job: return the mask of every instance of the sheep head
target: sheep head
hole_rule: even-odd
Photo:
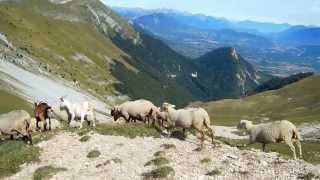
[[[119,108],[120,107],[116,106],[111,109],[111,114],[110,112],[111,116],[115,117],[114,118],[114,121],[118,121],[116,120],[120,117],[120,113]]]
[[[246,120],[240,120],[239,124],[237,125],[237,129],[243,129],[248,130],[250,126],[251,128],[252,124],[253,126],[252,121]]]
[[[166,102],[164,103],[163,103],[162,107],[164,111],[168,111],[169,108],[173,108],[173,110],[176,106]]]

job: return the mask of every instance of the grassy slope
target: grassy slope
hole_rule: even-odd
[[[114,38],[114,42],[126,52],[132,56],[132,58],[126,61],[139,70],[139,74],[132,71],[128,71],[125,67],[120,64],[113,65],[112,74],[124,84],[120,84],[118,87],[121,91],[133,97],[136,97],[150,99],[158,105],[165,101],[168,101],[181,106],[195,99],[196,95],[192,91],[196,89],[194,83],[190,80],[188,71],[190,71],[188,60],[177,54],[170,49],[160,41],[152,38],[147,35],[142,35],[141,38],[145,44],[136,46],[131,43],[120,38]],[[185,68],[181,73],[178,69],[178,64],[182,64],[183,59],[185,61],[182,67]],[[177,74],[177,78],[173,79],[166,77],[171,73]]]
[[[308,162],[315,164],[319,164],[320,162],[320,155],[319,151],[320,145],[318,141],[304,141],[300,144],[302,145],[303,159]],[[248,145],[249,144],[248,140],[237,140],[222,138],[217,138],[226,144],[227,144],[231,146],[237,147],[240,149],[253,149],[251,148],[263,150],[261,144],[256,143]],[[288,146],[283,143],[279,143],[281,144],[268,144],[266,147],[266,151],[269,152],[277,152],[283,155],[289,159],[293,158],[292,157],[292,153]],[[247,145],[247,146],[244,147],[244,145]]]
[[[79,80],[82,86],[90,89],[98,94],[108,94],[113,88],[106,85],[100,85],[99,82],[111,80],[112,77],[108,71],[109,65],[105,58],[106,56],[112,59],[119,59],[120,55],[125,55],[110,40],[106,38],[94,28],[94,26],[85,21],[87,17],[81,14],[81,11],[78,15],[66,6],[52,4],[46,1],[37,0],[1,2],[0,6],[0,32],[5,33],[10,41],[16,46],[24,50],[44,64],[47,64],[50,72],[66,79],[71,80],[75,79]],[[44,16],[43,12],[50,13],[71,14],[76,17],[80,17],[81,22],[73,22],[54,18],[50,16]],[[90,59],[95,63],[86,63],[79,61],[70,58],[77,53],[81,53]]]
[[[26,145],[24,142],[20,141],[8,141],[3,143],[1,141],[0,148],[0,178],[13,174],[19,171],[20,167],[21,164],[29,162],[38,160],[38,158],[40,154],[40,148],[35,146]]]
[[[224,100],[213,102],[204,103],[203,106],[208,110],[214,125],[236,125],[240,119],[248,119],[260,122],[264,117],[268,117],[272,120],[277,120],[286,119],[298,124],[305,122],[319,122],[320,116],[320,102],[319,104],[320,96],[320,76],[312,76],[310,77],[275,91],[269,91],[244,98],[236,100]],[[303,159],[312,163],[320,163],[320,156],[319,152],[320,146],[319,142],[311,141],[302,141]],[[274,144],[266,146],[268,151],[272,151],[279,152],[284,155],[291,157],[291,152],[286,144]],[[224,141],[231,145],[248,144],[248,140],[235,140],[225,139]],[[247,147],[248,148],[256,148],[261,149],[261,144],[254,144]]]
[[[167,78],[163,68],[158,69],[159,63],[164,62],[168,63],[169,60],[181,61],[186,59],[152,38],[144,39],[143,45],[132,44],[132,39],[137,38],[137,33],[127,23],[98,1],[85,1],[75,0],[70,3],[59,5],[50,3],[46,0],[27,0],[25,1],[8,1],[0,3],[0,32],[5,33],[13,44],[23,50],[46,66],[48,71],[57,76],[70,80],[77,79],[80,83],[82,88],[87,89],[97,95],[110,95],[116,89],[123,93],[129,94],[133,98],[146,98],[159,103],[170,100],[176,104],[184,104],[193,100],[193,95],[188,91],[192,88],[182,86],[177,84],[188,84],[185,80],[173,81]],[[108,27],[108,20],[105,20],[105,15],[112,18],[121,27],[119,32],[114,31]],[[86,63],[79,61],[75,61],[72,57],[77,53],[81,53],[90,59],[95,63]],[[98,13],[101,24],[96,24],[95,17],[90,11],[89,7],[93,9]],[[123,43],[117,43],[113,37],[118,37],[119,33]],[[116,66],[111,66],[108,60],[116,61]],[[122,84],[114,85],[115,78],[121,81]],[[71,22],[72,21],[64,19],[72,17],[78,20]],[[121,51],[127,47],[129,47],[129,51]],[[177,70],[177,64],[173,65],[169,66],[174,66]],[[136,70],[141,71],[138,75]],[[189,77],[189,72],[185,74]],[[109,57],[107,61],[105,57]]]
[[[320,96],[320,76],[313,76],[275,91],[269,91],[241,99],[233,100],[224,100],[213,102],[204,103],[203,105],[208,111],[214,124],[221,125],[236,125],[240,119],[248,119],[259,122],[263,117],[268,117],[272,120],[277,120],[286,119],[298,124],[305,122],[318,122],[320,118],[320,102],[319,104]]]
[[[9,112],[13,110],[17,110],[22,109],[27,110],[30,114],[32,111],[32,105],[19,97],[8,93],[5,91],[0,89],[0,114]]]

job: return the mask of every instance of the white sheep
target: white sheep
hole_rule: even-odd
[[[114,117],[114,121],[117,121],[118,118],[122,117],[128,122],[132,121],[136,122],[136,120],[144,121],[144,122],[148,121],[148,125],[150,125],[150,119],[152,120],[152,124],[154,124],[156,119],[156,115],[159,110],[158,109],[153,103],[147,100],[141,99],[133,101],[128,101],[121,104],[112,108],[110,115]]]
[[[193,128],[201,134],[201,139],[200,137],[201,142],[200,149],[204,148],[203,147],[203,143],[205,139],[205,131],[206,129],[208,133],[211,138],[213,144],[214,142],[214,131],[210,126],[210,118],[207,112],[202,108],[192,108],[180,109],[176,110],[174,105],[167,103],[163,103],[163,111],[167,113],[166,118],[168,122],[169,126],[169,129],[177,127],[179,127],[183,128],[183,133],[185,137],[185,130],[188,129]]]
[[[298,146],[300,159],[302,156],[302,152],[300,140],[301,140],[301,137],[295,125],[290,122],[286,120],[272,122],[263,124],[259,124],[255,125],[250,121],[246,120],[241,120],[238,125],[238,129],[245,129],[249,134],[250,139],[249,139],[251,144],[252,143],[257,142],[262,144],[262,148],[264,152],[266,144],[273,143],[285,142],[290,148],[293,154],[293,158],[296,159],[296,155],[295,148],[293,144],[293,142]]]

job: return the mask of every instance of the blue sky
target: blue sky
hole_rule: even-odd
[[[252,20],[268,22],[276,22],[278,23],[287,22],[291,24],[320,25],[320,0],[102,0],[109,6],[138,7],[147,9],[166,8],[195,13],[199,13],[219,17],[224,17],[233,20],[243,20],[247,19]]]

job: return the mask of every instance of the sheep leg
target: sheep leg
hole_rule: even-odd
[[[183,130],[183,134],[184,140],[187,136],[186,133],[186,129],[184,127]]]
[[[202,150],[204,145],[202,144],[204,144],[205,136],[205,135],[202,129],[195,127],[195,128],[200,134],[201,135],[200,140],[201,142],[199,151],[200,150]]]
[[[262,148],[263,152],[267,152],[265,151],[266,145],[266,144],[262,143]]]
[[[299,157],[302,158],[302,149],[301,144],[299,140],[298,140],[294,143],[297,145],[299,152]]]
[[[49,131],[51,131],[51,119],[52,118],[48,117],[49,125]]]
[[[212,143],[213,145],[214,143],[214,133],[215,133],[213,129],[207,126],[206,128],[207,128],[209,136],[211,137]]]
[[[80,125],[79,129],[82,129],[84,120],[85,120],[85,114],[81,114],[81,118]]]
[[[286,139],[285,142],[289,147],[293,154],[293,158],[296,160],[297,159],[296,156],[295,148],[291,140]]]
[[[94,111],[91,111],[92,115],[93,128],[94,127],[96,127],[96,121],[95,123],[96,119],[96,115]]]
[[[96,121],[96,117],[95,114],[94,109],[90,109],[92,110],[88,111],[87,116],[87,119],[86,117],[89,127],[91,123],[89,118],[88,117],[90,117],[92,122],[92,126],[95,127],[96,126],[95,121]]]
[[[73,113],[72,112],[69,124],[73,121],[74,121],[75,118],[75,114]]]
[[[40,130],[39,123],[38,119],[37,121],[36,119],[36,130]]]
[[[127,113],[123,113],[123,116],[126,121],[126,123],[128,123],[134,119]]]
[[[48,127],[47,122],[47,120],[45,118],[43,122],[44,122],[44,131],[47,131],[48,130],[47,125]]]
[[[171,138],[170,137],[172,133],[172,128],[167,128],[167,138]]]

